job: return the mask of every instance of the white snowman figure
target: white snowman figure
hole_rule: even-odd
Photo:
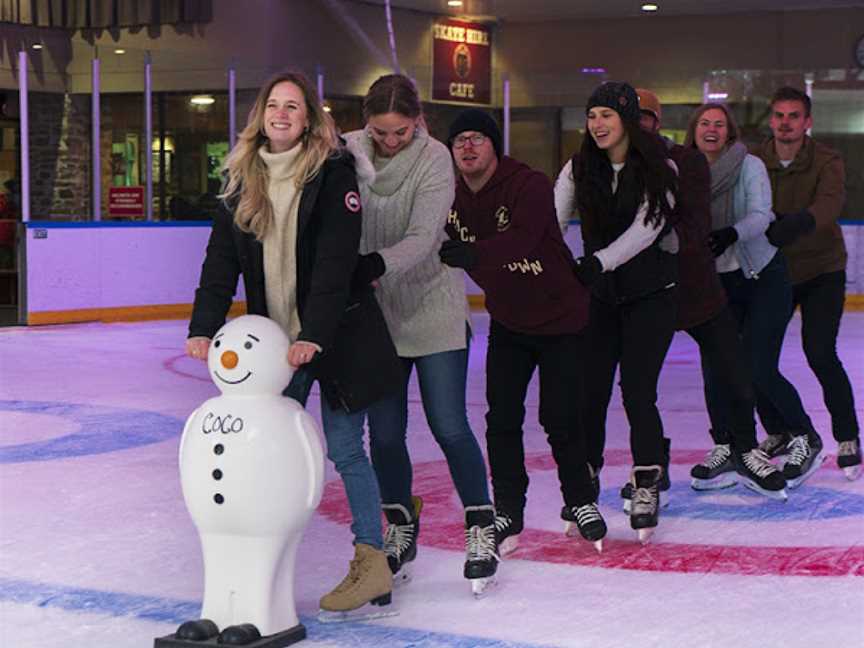
[[[184,500],[199,532],[202,546],[205,576],[202,618],[212,620],[221,632],[219,640],[231,644],[242,645],[260,637],[292,630],[299,640],[305,637],[305,629],[299,624],[294,601],[294,574],[296,554],[305,527],[321,499],[324,474],[324,455],[316,422],[295,400],[281,396],[293,373],[286,356],[291,343],[279,325],[265,317],[248,315],[234,319],[219,330],[211,342],[208,355],[209,373],[223,395],[205,401],[187,420],[180,446],[180,470]],[[200,622],[191,622],[193,634],[201,629]]]

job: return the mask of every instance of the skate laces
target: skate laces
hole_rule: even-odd
[[[505,514],[500,514],[496,513],[494,520],[494,529],[499,532],[507,530],[512,526],[512,518]]]
[[[771,463],[769,458],[764,451],[758,449],[754,449],[742,455],[742,460],[747,469],[762,479],[773,473],[777,472],[777,468]]]
[[[593,503],[588,504],[573,508],[578,526],[582,527],[586,525],[603,519],[598,509],[597,505]]]
[[[657,505],[657,498],[654,488],[646,487],[634,488],[631,507],[631,515],[643,512],[653,512]]]
[[[857,456],[859,452],[857,440],[852,440],[848,441],[843,441],[839,443],[838,448],[838,456]]]
[[[771,453],[788,443],[784,434],[768,434],[765,440],[759,445],[759,449],[767,453]]]
[[[811,453],[810,444],[806,434],[794,437],[788,446],[790,452],[786,463],[789,464],[799,466],[803,465]]]
[[[385,534],[384,541],[384,550],[386,555],[399,559],[404,552],[409,548],[414,537],[415,531],[415,525],[412,523],[402,525],[398,524],[388,524]]]
[[[501,560],[496,551],[495,533],[496,529],[495,525],[491,524],[484,527],[477,525],[472,526],[465,530],[466,550],[466,557],[467,561],[488,561],[493,558],[499,561]]]
[[[710,469],[715,469],[727,462],[731,455],[730,445],[726,444],[716,444],[706,455],[703,461],[703,465]]]

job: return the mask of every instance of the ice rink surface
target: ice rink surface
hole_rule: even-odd
[[[561,499],[545,436],[537,422],[536,381],[530,392],[524,436],[531,480],[522,546],[499,567],[499,585],[477,601],[462,576],[462,513],[442,456],[426,426],[416,387],[412,382],[409,441],[415,468],[415,493],[425,498],[414,580],[393,593],[398,616],[360,623],[322,624],[316,620],[317,600],[344,576],[352,552],[347,510],[338,476],[329,464],[324,498],[300,548],[296,585],[298,609],[310,638],[300,645],[319,648],[379,647],[466,648],[565,646],[664,648],[864,646],[864,479],[849,483],[834,462],[836,447],[818,383],[807,366],[800,345],[800,320],[796,317],[788,331],[781,367],[798,389],[831,457],[784,505],[738,488],[701,495],[689,489],[689,469],[709,447],[697,348],[687,336],[677,334],[661,377],[660,403],[667,434],[672,438],[671,497],[651,546],[641,547],[621,510],[617,491],[628,475],[630,461],[626,421],[617,389],[609,417],[607,464],[602,473],[602,509],[610,528],[603,555],[598,557],[588,543],[563,537],[559,514]],[[199,612],[203,573],[197,535],[183,504],[176,459],[184,419],[204,400],[218,393],[202,363],[183,356],[184,321],[0,329],[0,647],[5,648],[144,648]],[[838,347],[856,393],[859,420],[864,420],[864,313],[845,314]],[[475,313],[468,396],[470,421],[484,449],[484,359],[488,318]],[[317,394],[308,406],[318,419]]]

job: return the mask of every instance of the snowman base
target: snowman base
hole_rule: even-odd
[[[245,648],[284,648],[305,639],[307,635],[305,626],[299,624],[291,628],[281,632],[266,636],[250,643],[233,645],[241,645]],[[198,648],[210,646],[219,646],[223,648],[229,644],[219,642],[218,635],[206,640],[196,640],[176,639],[174,634],[154,640],[154,648]]]

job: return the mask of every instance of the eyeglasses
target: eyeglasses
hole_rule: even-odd
[[[464,136],[460,135],[454,138],[452,144],[453,148],[460,149],[464,147],[469,142],[473,147],[477,147],[483,144],[488,139],[485,135],[477,133],[469,136]]]

